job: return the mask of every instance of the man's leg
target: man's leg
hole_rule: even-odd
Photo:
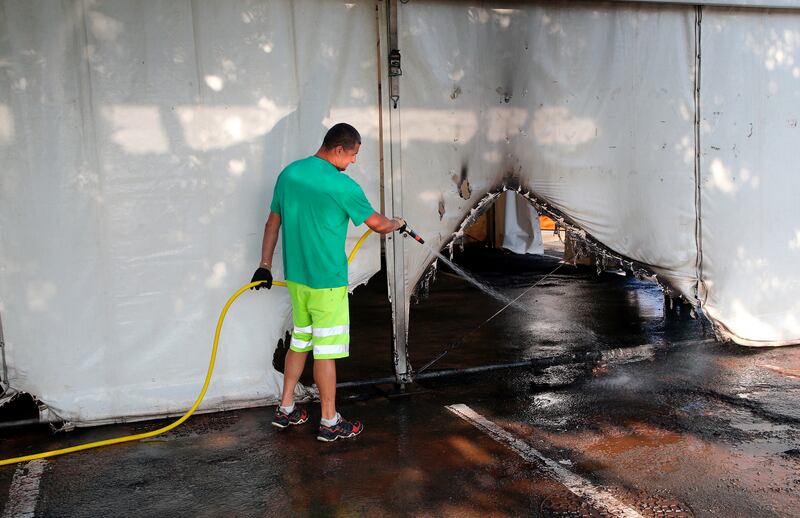
[[[304,368],[307,357],[312,348],[311,340],[312,336],[311,317],[307,310],[303,286],[287,281],[287,287],[291,298],[293,313],[293,328],[290,346],[284,361],[284,378],[281,404],[276,410],[272,424],[279,428],[285,428],[291,425],[297,425],[305,423],[308,418],[307,410],[294,406],[294,391]]]
[[[356,420],[350,421],[341,417],[336,411],[335,399],[336,393],[336,369],[335,360],[349,356],[349,315],[347,286],[338,288],[320,289],[315,291],[308,304],[309,311],[312,315],[312,339],[314,362],[314,378],[319,390],[322,414],[317,439],[322,441],[329,442],[342,438],[349,438],[360,434],[363,429],[362,423]]]
[[[286,407],[291,407],[294,402],[294,390],[304,369],[305,363],[309,352],[298,352],[290,349],[287,352],[284,365],[284,376],[283,389],[281,401],[281,406]],[[335,388],[335,380],[334,382],[334,390]]]
[[[314,358],[314,378],[319,390],[322,413],[317,439],[326,442],[331,442],[341,438],[345,439],[357,436],[363,431],[363,424],[357,420],[350,421],[340,416],[336,411],[335,401],[336,389],[336,370],[335,359],[329,358]]]
[[[323,419],[333,419],[336,415],[335,401],[336,389],[336,368],[334,359],[314,359],[314,379],[319,390],[321,406],[321,414]]]
[[[312,339],[314,362],[314,378],[320,393],[321,414],[322,420],[331,420],[337,417],[335,404],[336,386],[336,369],[335,360],[345,358],[349,355],[349,310],[347,286],[337,288],[321,289],[315,290],[309,300],[308,307],[309,311],[312,316]]]

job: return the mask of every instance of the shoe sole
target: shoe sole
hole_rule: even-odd
[[[285,425],[273,421],[271,424],[276,427],[280,429],[284,429],[289,427],[290,426],[295,426],[303,424],[307,422],[308,418],[302,420],[295,423],[289,422],[289,424]]]
[[[333,442],[340,438],[343,439],[347,439],[352,438],[360,434],[363,430],[363,428],[356,433],[350,433],[352,434],[346,436],[342,435],[338,435],[331,439],[328,439],[322,436],[317,436],[317,440],[324,442]]]

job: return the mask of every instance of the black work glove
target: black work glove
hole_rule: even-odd
[[[269,269],[263,267],[259,267],[254,274],[252,278],[251,282],[257,282],[261,281],[261,284],[250,288],[251,290],[255,289],[258,290],[262,287],[266,287],[267,289],[271,289],[273,282],[273,278],[271,273]]]

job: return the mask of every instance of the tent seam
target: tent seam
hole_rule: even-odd
[[[702,217],[702,194],[701,171],[701,108],[700,104],[701,72],[701,58],[702,14],[703,6],[697,5],[695,11],[695,44],[694,85],[695,122],[694,126],[695,140],[694,178],[695,184],[695,232],[696,254],[696,277],[695,296],[697,303],[701,308],[705,306],[707,293],[705,288],[703,266]]]

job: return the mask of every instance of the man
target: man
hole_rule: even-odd
[[[282,237],[284,270],[293,310],[293,329],[291,345],[285,359],[282,398],[271,424],[280,428],[302,424],[308,420],[308,412],[294,404],[294,391],[305,364],[308,351],[314,351],[314,379],[319,389],[322,413],[317,439],[328,442],[356,436],[363,430],[362,422],[344,420],[335,408],[336,374],[335,360],[349,356],[348,264],[344,248],[349,219],[357,226],[364,223],[375,232],[385,234],[399,229],[406,224],[401,218],[389,219],[374,210],[360,186],[344,172],[356,159],[361,143],[359,131],[347,124],[340,123],[329,129],[316,155],[291,163],[281,172],[277,180],[263,238],[261,263],[250,282],[261,282],[268,290],[272,285],[272,261],[280,226],[284,225]]]

